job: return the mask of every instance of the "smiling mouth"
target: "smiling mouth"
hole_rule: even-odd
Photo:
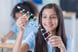
[[[53,25],[43,24],[48,27],[52,27],[54,25],[52,24]]]

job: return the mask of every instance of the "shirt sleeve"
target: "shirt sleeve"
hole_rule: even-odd
[[[30,36],[26,36],[28,37],[24,40],[24,43],[28,44],[30,49],[34,49],[35,45],[35,34],[36,33],[32,32],[28,35]]]
[[[72,38],[73,40],[72,36],[69,36],[67,39],[67,52],[73,52],[72,45]]]
[[[24,40],[27,38],[30,33],[34,31],[35,32],[39,31],[38,30],[38,27],[36,22],[34,21],[31,22],[30,20],[29,23],[26,25],[24,34],[23,39]]]

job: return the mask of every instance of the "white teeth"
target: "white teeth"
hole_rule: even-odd
[[[50,26],[52,25],[48,25],[46,26]]]
[[[49,26],[53,26],[51,25],[46,25]]]
[[[46,26],[54,26],[52,25],[46,24]]]

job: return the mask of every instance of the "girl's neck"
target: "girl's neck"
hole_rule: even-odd
[[[49,32],[54,35],[56,34],[56,33],[55,29],[54,31]]]

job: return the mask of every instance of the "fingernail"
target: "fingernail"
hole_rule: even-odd
[[[53,40],[51,43],[54,44]]]
[[[26,14],[27,16],[29,13],[29,11],[27,11]]]
[[[54,41],[54,38],[52,38],[52,41]]]

